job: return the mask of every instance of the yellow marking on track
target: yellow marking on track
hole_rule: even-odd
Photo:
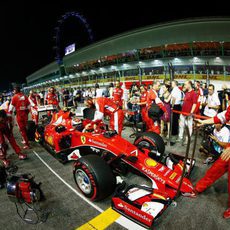
[[[105,229],[117,220],[120,216],[121,215],[110,208],[109,208],[102,213],[97,216],[85,224],[75,229],[78,230],[101,230]]]

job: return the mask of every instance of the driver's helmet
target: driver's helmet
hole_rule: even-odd
[[[84,129],[83,123],[81,119],[77,118],[75,118],[73,119],[74,123],[74,126],[76,130],[81,131]]]

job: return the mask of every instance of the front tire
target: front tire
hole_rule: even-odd
[[[140,149],[145,148],[150,150],[150,152],[149,156],[155,160],[158,161],[160,161],[165,151],[165,144],[161,136],[156,133],[152,132],[144,132],[137,136],[137,137],[134,142],[134,145],[138,147]]]
[[[74,165],[75,167],[73,173],[75,182],[77,186],[80,190],[86,197],[92,199],[90,200],[96,201],[104,199],[113,193],[115,189],[116,184],[116,180],[114,175],[110,167],[109,166],[103,159],[96,155],[88,155],[82,157],[76,161]]]

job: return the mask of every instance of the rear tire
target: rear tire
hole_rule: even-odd
[[[82,157],[76,161],[74,165],[75,167],[73,173],[75,182],[77,186],[80,190],[86,197],[92,199],[90,200],[96,201],[104,199],[113,193],[115,189],[116,185],[116,179],[110,167],[109,166],[103,159],[96,155],[88,155]]]
[[[155,150],[157,150],[158,154],[159,153],[161,154],[159,155],[152,154],[149,156],[155,160],[160,161],[160,160],[163,155],[165,151],[165,144],[161,136],[156,133],[152,132],[144,132],[137,136],[137,137],[134,142],[134,145],[138,147],[139,148],[149,148]]]

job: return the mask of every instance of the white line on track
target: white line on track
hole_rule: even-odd
[[[61,181],[71,190],[78,196],[86,202],[91,206],[101,213],[105,211],[99,207],[85,197],[75,189],[69,184],[59,175],[43,160],[36,151],[33,150],[33,152],[36,156],[51,172]],[[116,220],[117,223],[126,228],[131,230],[143,230],[146,229],[142,227],[130,220],[122,216]]]

